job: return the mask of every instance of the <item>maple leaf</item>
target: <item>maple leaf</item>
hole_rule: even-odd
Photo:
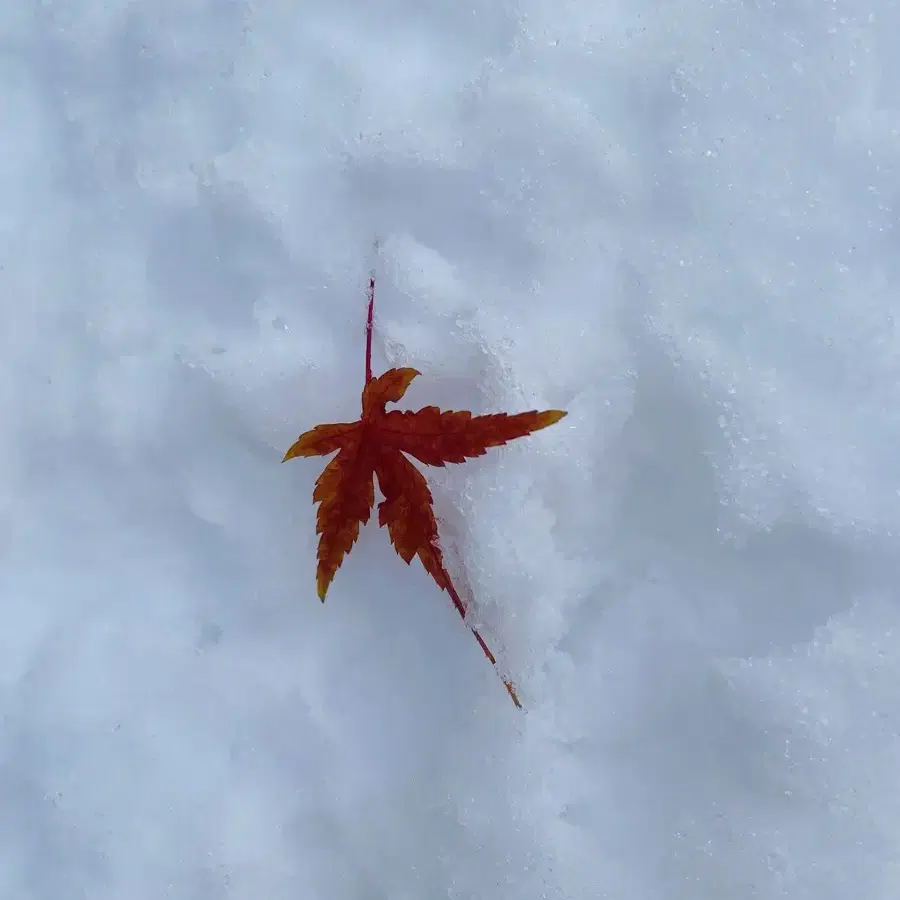
[[[444,411],[430,405],[417,411],[386,411],[386,403],[400,401],[414,378],[422,373],[413,368],[392,368],[376,378],[371,374],[371,343],[374,296],[374,276],[370,277],[366,354],[366,381],[361,398],[362,414],[356,422],[319,425],[301,435],[284,456],[284,461],[299,457],[323,456],[337,452],[317,479],[312,502],[318,503],[316,531],[319,536],[317,555],[317,591],[322,602],[340,565],[359,537],[360,527],[368,521],[375,501],[374,482],[376,478],[384,500],[378,505],[378,525],[386,527],[393,547],[408,565],[416,556],[439,587],[447,591],[463,620],[468,610],[454,587],[444,563],[430,489],[424,476],[407,457],[432,466],[459,463],[557,422],[567,414],[561,410],[532,411],[511,415],[505,413],[475,416],[470,411]],[[476,629],[470,628],[487,658],[496,666],[496,659]],[[503,681],[517,707],[521,705],[511,683]]]

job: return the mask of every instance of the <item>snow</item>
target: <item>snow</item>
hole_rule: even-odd
[[[307,4],[226,0],[43,0],[0,10],[0,287],[0,547],[0,896],[27,900],[294,900],[593,900],[894,900],[900,888],[900,552],[898,259],[900,6],[892,0],[667,0],[496,0]],[[450,565],[477,599],[477,619],[518,686],[527,711],[518,712],[449,603],[417,565],[407,569],[373,522],[338,574],[323,607],[315,597],[314,460],[279,461],[298,434],[317,423],[356,419],[362,382],[366,276],[378,268],[375,364],[420,368],[408,402],[485,411],[564,407],[570,415],[556,426],[464,466],[429,472]]]

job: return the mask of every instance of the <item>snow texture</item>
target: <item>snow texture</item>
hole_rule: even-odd
[[[900,337],[898,329],[900,154],[900,5],[894,0],[374,0],[329,0],[19,0],[0,9],[0,418],[0,610],[0,896],[14,900],[859,900],[900,897]],[[521,691],[527,712],[518,713],[449,603],[417,565],[407,569],[373,523],[338,574],[324,606],[316,600],[313,486],[321,461],[279,462],[296,435],[317,423],[356,418],[362,381],[366,275],[378,266],[375,364],[419,367],[407,401],[486,411],[565,407],[561,424],[464,466],[430,472],[448,558],[477,600],[477,617]]]

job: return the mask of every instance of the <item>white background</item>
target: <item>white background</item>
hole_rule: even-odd
[[[426,0],[257,0],[16,0],[0,10],[0,897],[10,900],[593,900],[895,900],[900,893],[900,494],[898,310],[900,158],[900,4],[891,0]],[[519,686],[528,712],[518,713],[451,606],[417,564],[407,569],[373,522],[339,573],[323,607],[316,598],[313,486],[323,460],[279,461],[297,434],[318,423],[356,418],[363,375],[365,280],[379,238],[375,366],[412,365],[423,371],[403,403],[489,411],[565,407],[562,423],[465,466],[429,471],[448,557],[470,584],[486,634]]]

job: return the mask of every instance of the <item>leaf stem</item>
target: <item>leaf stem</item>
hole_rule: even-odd
[[[374,269],[370,273],[368,288],[368,304],[366,328],[365,376],[366,385],[373,379],[372,368],[372,346],[375,288],[375,274]]]

